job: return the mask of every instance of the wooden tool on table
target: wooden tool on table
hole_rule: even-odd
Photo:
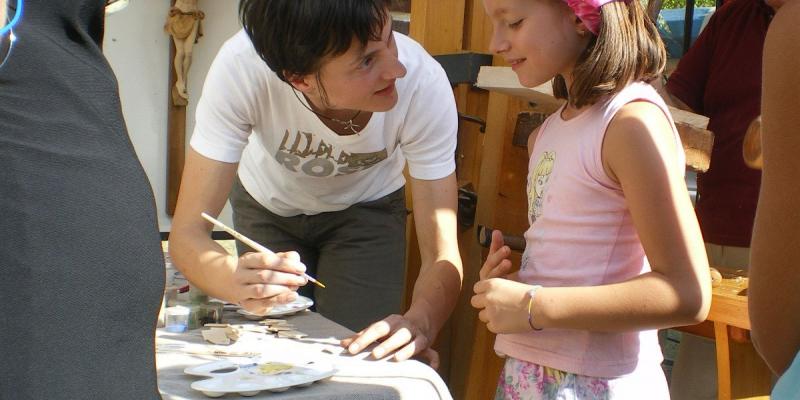
[[[203,212],[201,216],[208,221],[222,229],[234,237],[260,253],[274,255],[275,253],[231,228],[207,214]],[[326,286],[314,278],[304,273],[303,276],[310,281],[323,288]]]
[[[504,245],[508,246],[512,250],[519,252],[524,252],[526,244],[524,237],[504,234],[502,234]],[[478,240],[479,244],[484,247],[490,247],[492,239],[493,229],[483,226],[479,226],[477,230]]]

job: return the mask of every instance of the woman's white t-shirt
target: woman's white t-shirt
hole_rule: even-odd
[[[403,170],[407,160],[411,177],[424,180],[434,180],[449,176],[455,169],[454,155],[457,139],[457,113],[453,93],[443,69],[420,45],[404,35],[394,32],[399,60],[407,69],[407,76],[396,81],[399,102],[389,112],[373,113],[368,124],[357,135],[339,136],[331,130],[301,103],[288,84],[280,80],[258,55],[243,29],[223,45],[209,70],[196,111],[196,124],[190,143],[193,149],[207,158],[228,163],[239,163],[238,173],[244,187],[253,198],[273,213],[283,216],[339,211],[356,203],[378,199],[405,185]]]

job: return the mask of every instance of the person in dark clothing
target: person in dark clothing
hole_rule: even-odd
[[[101,51],[106,0],[8,0],[8,18],[20,14],[16,25],[5,33],[0,68],[0,209],[3,213],[0,234],[0,356],[0,399],[160,399],[156,381],[154,337],[158,311],[163,294],[164,270],[153,193],[128,136],[121,109],[116,78]]]
[[[710,117],[708,129],[715,134],[709,171],[697,176],[698,197],[696,211],[706,246],[710,266],[732,269],[747,269],[749,264],[750,244],[762,172],[747,167],[742,152],[744,136],[751,123],[760,115],[762,68],[762,51],[768,26],[776,10],[783,4],[784,0],[728,0],[717,10],[694,44],[681,59],[675,71],[670,75],[662,95],[670,103],[677,107]],[[683,335],[672,373],[671,396],[675,399],[717,399],[715,348],[713,341],[689,335]]]

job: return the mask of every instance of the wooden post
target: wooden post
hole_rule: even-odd
[[[164,29],[171,35],[170,46],[170,60],[168,100],[168,141],[167,214],[174,215],[185,157],[186,107],[188,103],[188,95],[185,88],[188,83],[188,74],[192,56],[192,48],[202,34],[201,24],[204,14],[198,7],[198,0],[172,0],[170,9]]]
[[[470,183],[478,193],[476,221],[470,228],[459,227],[459,243],[464,269],[464,279],[461,296],[449,323],[440,334],[436,347],[442,359],[440,371],[455,399],[490,398],[496,384],[497,374],[501,360],[491,351],[494,338],[477,319],[477,312],[470,304],[472,289],[485,256],[476,239],[476,225],[481,224],[492,224],[495,212],[493,208],[497,197],[497,184],[504,152],[504,133],[498,125],[506,126],[506,112],[511,102],[521,109],[523,102],[515,102],[502,95],[496,95],[490,99],[488,92],[475,88],[466,83],[454,88],[458,111],[487,120],[487,110],[495,110],[489,113],[487,130],[485,134],[480,132],[477,124],[460,123],[456,158],[459,187]],[[481,0],[413,0],[411,4],[411,24],[410,35],[434,55],[465,51],[488,52],[492,30],[490,22],[484,12]],[[414,268],[419,268],[409,262],[409,278],[416,277]],[[416,243],[409,242],[409,252],[417,251]]]
[[[175,43],[170,36],[169,45],[169,51],[167,101],[168,118],[167,123],[167,173],[166,182],[167,186],[166,213],[171,216],[174,215],[185,160],[186,130],[186,105],[175,105],[172,94],[177,80],[174,63],[176,51]],[[170,7],[175,6],[175,0],[170,0]]]
[[[423,45],[428,52],[433,55],[445,54],[458,52],[462,50],[464,23],[465,0],[412,0],[411,8],[410,36]]]
[[[456,53],[462,50],[464,23],[465,0],[412,0],[411,5],[411,18],[409,30],[409,35],[422,45],[432,55]],[[405,304],[409,306],[413,290],[413,286],[419,274],[421,263],[413,214],[410,214],[407,223],[406,282]],[[452,324],[448,322],[439,333],[437,341],[433,347],[439,352],[441,363],[439,372],[447,382],[450,367],[451,341]],[[408,185],[406,189],[407,208],[413,209],[413,193]],[[411,178],[406,174],[407,181]]]

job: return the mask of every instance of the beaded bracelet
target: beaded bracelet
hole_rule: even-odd
[[[541,331],[543,328],[536,328],[533,323],[532,309],[532,305],[534,300],[535,295],[538,289],[542,287],[539,285],[535,285],[527,292],[529,296],[528,309],[527,307],[528,315],[528,322],[531,328],[535,331]]]

